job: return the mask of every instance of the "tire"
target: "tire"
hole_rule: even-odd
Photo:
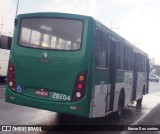
[[[118,111],[115,112],[115,119],[118,119],[118,121],[121,117],[123,112],[124,104],[124,96],[122,92],[121,92],[119,96],[118,107]]]
[[[5,81],[6,77],[0,77],[0,83],[5,83]]]
[[[143,105],[142,104],[143,97],[137,100],[137,106]]]

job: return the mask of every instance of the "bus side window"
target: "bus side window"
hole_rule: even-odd
[[[146,56],[142,55],[142,57],[141,61],[142,59],[141,64],[142,68],[142,72],[145,72],[146,68],[145,70],[146,63],[145,65],[145,57]]]
[[[146,57],[144,55],[144,65],[143,69],[144,67],[144,71],[146,74],[146,69],[147,61]]]
[[[133,68],[131,67],[133,66],[132,62],[133,56],[132,58],[133,52],[133,50],[129,47],[127,47],[126,50],[126,70],[131,71],[132,71]]]
[[[143,67],[142,56],[139,52],[138,54],[138,72],[143,72]]]
[[[11,46],[12,38],[10,37],[1,35],[0,38],[0,48],[10,50]]]
[[[109,36],[107,34],[103,34],[102,40],[102,44],[101,57],[102,61],[101,59],[102,63],[102,67],[104,68],[107,68],[108,66],[108,59],[109,55],[108,57],[109,52],[108,54],[109,49],[108,51],[109,41]]]
[[[117,48],[117,68],[123,70],[125,69],[125,45],[123,43],[119,42]]]
[[[100,32],[98,30],[96,33],[95,47],[95,54],[96,66],[99,67],[100,67],[100,59],[99,54],[100,56],[100,51],[99,51],[101,48],[101,40],[102,36]]]
[[[96,66],[100,68],[107,68],[108,66],[108,43],[109,37],[108,35],[104,33],[99,31],[100,30],[97,30],[96,35],[96,39],[95,50],[96,48],[95,52]]]
[[[8,37],[8,48],[6,49],[10,50],[11,48],[12,41],[12,37]]]
[[[101,40],[102,36],[102,35],[99,30],[98,32],[97,30],[96,35],[96,45],[95,43],[96,47],[96,51],[97,49],[101,49],[102,45],[101,47],[102,44],[101,41],[102,39]]]

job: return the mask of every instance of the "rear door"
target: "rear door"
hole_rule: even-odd
[[[109,61],[110,61],[109,68],[109,78],[111,85],[109,92],[110,91],[108,94],[110,94],[110,105],[109,110],[113,111],[111,110],[113,110],[114,100],[115,90],[116,76],[116,46],[117,42],[116,44],[116,39],[112,37],[111,39],[110,37],[110,54],[109,58],[110,56]]]
[[[94,98],[93,113],[93,117],[100,117],[105,116],[106,108],[107,92],[108,74],[108,42],[109,38],[108,34],[105,33],[97,29],[96,36],[95,54],[96,65],[95,70],[95,85]]]
[[[133,96],[132,100],[135,100],[136,99],[136,95],[137,83],[137,79],[138,75],[137,77],[138,69],[138,61],[137,57],[138,59],[137,54],[135,51],[133,54]]]

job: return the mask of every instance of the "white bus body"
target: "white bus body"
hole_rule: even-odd
[[[8,64],[10,52],[11,45],[12,39],[12,37],[4,35],[1,35],[0,38],[0,78],[5,78],[7,75]]]

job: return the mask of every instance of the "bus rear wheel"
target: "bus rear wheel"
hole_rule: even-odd
[[[140,107],[142,104],[143,97],[137,100],[137,107]]]
[[[120,119],[120,118],[122,115],[123,110],[124,106],[124,96],[122,92],[121,92],[119,97],[118,106],[118,111],[115,112],[115,119]]]
[[[0,83],[4,83],[6,78],[7,77],[0,77]]]
[[[143,98],[143,96],[142,94],[142,98],[138,99],[137,102],[137,107],[141,107]],[[145,84],[143,87],[143,93],[144,95],[146,91],[145,90]]]

